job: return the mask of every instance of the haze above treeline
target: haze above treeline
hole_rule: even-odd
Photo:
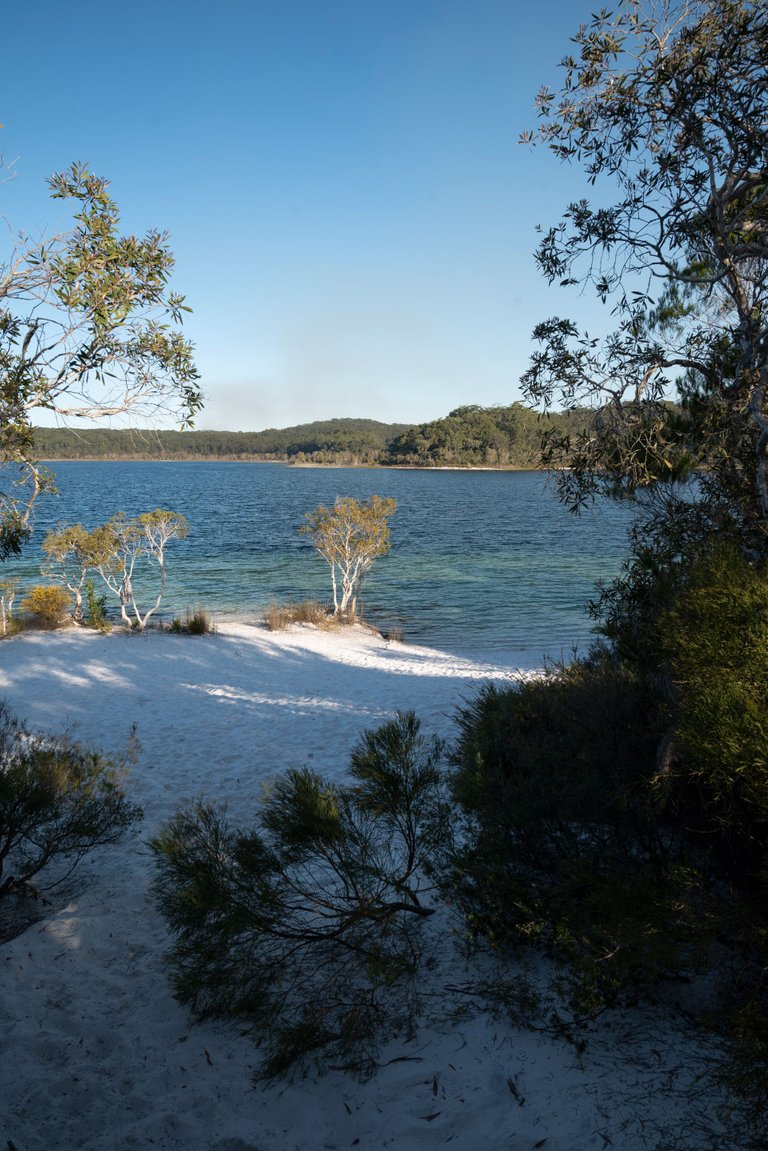
[[[590,415],[584,411],[559,412],[542,415],[517,402],[507,406],[482,407],[474,405],[461,406],[442,418],[420,424],[384,423],[370,419],[338,418],[278,429],[242,432],[185,430],[35,428],[34,434],[38,456],[45,460],[127,459],[138,460],[215,460],[287,462],[295,464],[378,465],[383,466],[533,468],[539,466],[542,430],[573,433],[583,428]]]

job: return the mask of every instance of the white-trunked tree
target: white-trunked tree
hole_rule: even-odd
[[[306,516],[307,522],[299,531],[310,536],[315,547],[329,565],[331,572],[334,612],[337,618],[355,620],[357,613],[357,598],[364,579],[376,559],[388,552],[390,548],[388,520],[396,510],[396,500],[375,495],[362,502],[351,497],[338,497],[330,509],[322,505]]]
[[[128,626],[143,630],[152,616],[159,608],[165,593],[167,574],[165,558],[166,549],[171,540],[185,538],[188,528],[187,521],[183,516],[165,509],[157,509],[130,520],[121,513],[115,516],[107,523],[88,532],[82,525],[62,527],[46,536],[43,547],[49,558],[44,568],[45,573],[65,584],[76,599],[75,618],[78,622],[82,617],[82,593],[89,571],[97,571],[109,589],[119,600],[122,621]],[[137,602],[134,587],[134,575],[138,561],[145,561],[151,567],[157,568],[159,584],[154,604],[143,613]]]

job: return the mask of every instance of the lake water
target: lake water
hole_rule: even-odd
[[[630,511],[608,503],[576,518],[559,506],[545,476],[539,473],[299,468],[273,464],[124,462],[55,463],[59,496],[40,498],[35,534],[22,559],[7,563],[3,574],[21,574],[26,580],[39,580],[40,542],[45,531],[59,523],[82,523],[90,529],[120,511],[130,516],[162,506],[184,515],[189,523],[188,539],[170,544],[167,557],[169,580],[163,615],[166,620],[198,605],[225,616],[256,620],[266,603],[313,598],[331,600],[328,567],[298,530],[306,513],[339,497],[393,496],[399,505],[391,523],[391,552],[374,565],[363,593],[366,617],[379,628],[402,627],[404,640],[463,653],[518,653],[522,664],[537,664],[544,653],[558,657],[588,643],[592,626],[584,608],[598,581],[615,576],[626,553]]]

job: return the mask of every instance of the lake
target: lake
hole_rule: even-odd
[[[167,555],[169,578],[162,619],[199,606],[222,616],[256,619],[267,603],[312,598],[330,601],[329,568],[298,530],[306,513],[343,495],[362,499],[374,494],[395,497],[398,506],[391,523],[391,552],[374,565],[363,592],[366,617],[379,628],[401,627],[404,640],[462,653],[518,653],[522,667],[539,663],[544,653],[557,657],[587,645],[593,627],[584,608],[598,581],[613,578],[626,555],[630,508],[605,502],[578,517],[559,506],[547,477],[542,473],[319,468],[253,463],[99,461],[53,464],[60,495],[40,498],[34,538],[21,559],[6,563],[4,574],[21,574],[26,581],[39,581],[40,542],[46,530],[60,523],[95,526],[121,511],[130,516],[162,506],[184,515],[189,523],[188,539],[171,543]]]

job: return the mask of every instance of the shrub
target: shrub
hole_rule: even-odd
[[[215,633],[216,629],[208,612],[203,608],[198,608],[193,611],[187,610],[183,620],[179,617],[175,617],[169,626],[170,631],[177,634],[203,635]]]
[[[743,1103],[753,1134],[768,1143],[768,911],[768,632],[768,564],[756,565],[733,546],[719,545],[691,571],[685,591],[662,618],[662,630],[676,697],[672,715],[673,741],[655,786],[666,813],[707,846],[722,892],[717,922],[731,960],[721,1022],[732,1041],[724,1067],[726,1081]]]
[[[106,594],[97,596],[93,580],[89,579],[85,581],[84,588],[86,606],[85,619],[87,626],[106,633],[112,629],[106,614]]]
[[[289,625],[291,621],[289,608],[273,603],[264,608],[264,622],[268,630],[272,631],[285,630]]]
[[[421,956],[420,926],[433,910],[423,902],[432,890],[428,862],[438,843],[445,840],[447,813],[439,771],[440,743],[422,736],[416,716],[409,712],[362,736],[351,756],[351,783],[339,786],[308,770],[292,770],[274,784],[252,831],[233,830],[223,810],[203,801],[179,813],[152,842],[158,868],[154,891],[176,941],[169,956],[175,995],[200,1017],[235,1017],[249,1021],[258,1035],[263,1055],[260,1077],[274,1077],[313,1061],[331,1061],[362,1074],[372,1070],[381,1033],[410,1029],[419,1005],[414,983]]]
[[[456,857],[454,875],[471,929],[506,947],[533,941],[544,945],[567,964],[569,1004],[579,1012],[592,1011],[693,961],[696,945],[691,908],[700,882],[695,865],[684,866],[679,835],[658,822],[650,790],[660,732],[659,703],[647,686],[607,653],[598,651],[592,658],[552,670],[545,678],[515,687],[486,686],[459,714],[460,737],[454,753],[453,793],[469,819],[465,848]]]
[[[48,890],[68,876],[83,856],[98,845],[113,843],[141,816],[141,809],[127,801],[124,790],[125,763],[117,763],[64,737],[51,737],[31,733],[0,703],[0,896],[33,891],[32,880],[39,890]]]
[[[274,603],[269,605],[264,612],[264,621],[269,631],[285,630],[292,623],[309,623],[319,626],[327,626],[330,619],[328,611],[314,600],[307,600],[296,603],[281,605]]]
[[[32,618],[33,622],[40,627],[48,629],[53,629],[61,625],[64,621],[71,605],[71,595],[64,587],[56,586],[36,585],[29,590],[22,601],[21,606]]]

